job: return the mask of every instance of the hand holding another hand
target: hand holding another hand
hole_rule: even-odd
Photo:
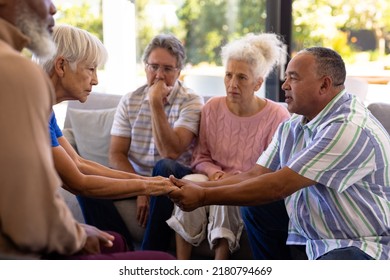
[[[171,175],[169,178],[172,183],[178,187],[176,190],[174,190],[168,194],[169,198],[181,209],[184,211],[191,211],[199,207],[204,205],[205,195],[205,189],[202,187],[188,180],[182,179],[178,179]]]
[[[167,178],[161,176],[158,176],[154,177],[150,177],[150,181],[149,179],[147,183],[147,188],[148,194],[149,196],[153,196],[166,195],[175,190],[177,190],[177,186],[176,186]]]

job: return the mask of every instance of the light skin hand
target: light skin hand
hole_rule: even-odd
[[[177,187],[167,178],[161,176],[158,176],[154,177],[149,177],[149,179],[147,183],[147,187],[148,195],[153,196],[155,196],[166,195],[175,190],[177,190]]]
[[[177,188],[169,179],[159,176],[155,177],[150,177],[147,183],[147,189],[148,195],[158,196],[161,195],[166,195],[173,191],[177,189]],[[149,196],[137,196],[137,220],[140,226],[145,227],[147,223],[149,210]]]
[[[171,91],[173,87],[171,86],[166,85],[165,81],[161,79],[156,79],[150,87],[149,90],[148,94],[149,96],[149,100],[153,103],[160,101],[158,102],[164,102],[167,98]]]
[[[102,245],[106,247],[111,247],[113,246],[113,242],[115,238],[114,236],[106,232],[100,230],[93,226],[92,226],[85,224],[81,224],[81,225],[84,229],[87,235],[86,243],[85,244],[82,250],[83,253],[90,254],[97,254],[101,253],[100,246]]]
[[[218,171],[216,172],[209,177],[209,180],[212,181],[216,181],[227,177],[231,175],[222,171]]]
[[[173,191],[169,194],[169,198],[183,211],[192,211],[197,208],[203,206],[203,202],[205,198],[205,189],[202,187],[188,180],[178,179],[171,175],[169,178],[173,184],[174,184],[179,188]]]

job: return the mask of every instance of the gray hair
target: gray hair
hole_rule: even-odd
[[[50,74],[52,72],[54,65],[54,61],[57,57],[62,56],[68,61],[72,70],[75,70],[78,63],[85,60],[88,64],[95,65],[98,67],[103,66],[106,62],[108,58],[108,54],[106,49],[102,42],[94,35],[82,29],[65,24],[57,25],[53,28],[53,39],[56,45],[57,50],[53,57],[41,58],[36,59],[38,63],[43,67],[46,72]]]
[[[162,48],[168,51],[171,55],[175,57],[177,61],[176,67],[180,69],[180,70],[184,68],[186,57],[185,49],[183,45],[180,40],[173,35],[169,34],[160,34],[155,36],[145,49],[142,59],[145,64],[147,63],[151,52],[157,48]]]
[[[335,51],[329,48],[321,47],[312,47],[306,48],[297,53],[308,53],[314,56],[317,64],[317,76],[330,76],[333,82],[333,86],[340,86],[344,84],[346,77],[346,71],[345,64],[341,56]]]
[[[224,66],[226,66],[227,62],[231,59],[243,61],[252,66],[252,71],[256,78],[261,78],[265,79],[273,69],[280,61],[282,53],[284,53],[283,48],[283,43],[280,37],[272,33],[265,33],[256,35],[251,33],[222,47],[221,55]]]

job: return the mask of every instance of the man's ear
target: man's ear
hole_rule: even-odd
[[[329,91],[329,89],[333,86],[333,82],[331,78],[328,76],[324,76],[323,79],[320,90],[321,90],[321,93],[325,93],[325,92]]]
[[[66,60],[61,56],[57,57],[56,57],[54,61],[54,70],[56,74],[60,77],[63,77],[65,73],[65,66]]]

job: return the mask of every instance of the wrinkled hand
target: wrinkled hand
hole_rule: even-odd
[[[81,224],[81,225],[84,229],[87,235],[87,237],[86,242],[82,250],[83,253],[90,254],[98,254],[101,252],[100,245],[106,246],[107,247],[111,247],[113,246],[113,242],[115,238],[114,236],[106,232],[100,230],[93,226],[85,224]]]
[[[167,98],[171,91],[173,87],[171,86],[166,85],[165,81],[160,79],[156,79],[152,84],[149,89],[148,93],[149,99],[152,104],[156,102],[160,102],[165,103],[167,99]]]
[[[167,178],[159,176],[155,177],[151,177],[149,181],[147,183],[147,187],[148,195],[153,196],[167,195],[168,194],[173,191],[177,189],[177,187]]]
[[[211,181],[215,181],[227,178],[228,177],[235,175],[233,172],[233,174],[231,173],[226,173],[222,171],[218,171],[216,172],[209,177],[210,182]]]
[[[224,177],[225,173],[225,172],[222,171],[218,171],[216,172],[209,177],[210,182],[211,181],[215,181],[220,179]]]
[[[174,184],[179,188],[169,193],[169,197],[181,210],[186,211],[191,211],[199,207],[204,205],[205,193],[205,189],[202,187],[188,180],[182,179],[178,179],[171,175],[169,178],[173,184]]]
[[[146,227],[149,211],[149,197],[147,196],[138,196],[137,199],[137,220],[140,226],[142,227]]]

